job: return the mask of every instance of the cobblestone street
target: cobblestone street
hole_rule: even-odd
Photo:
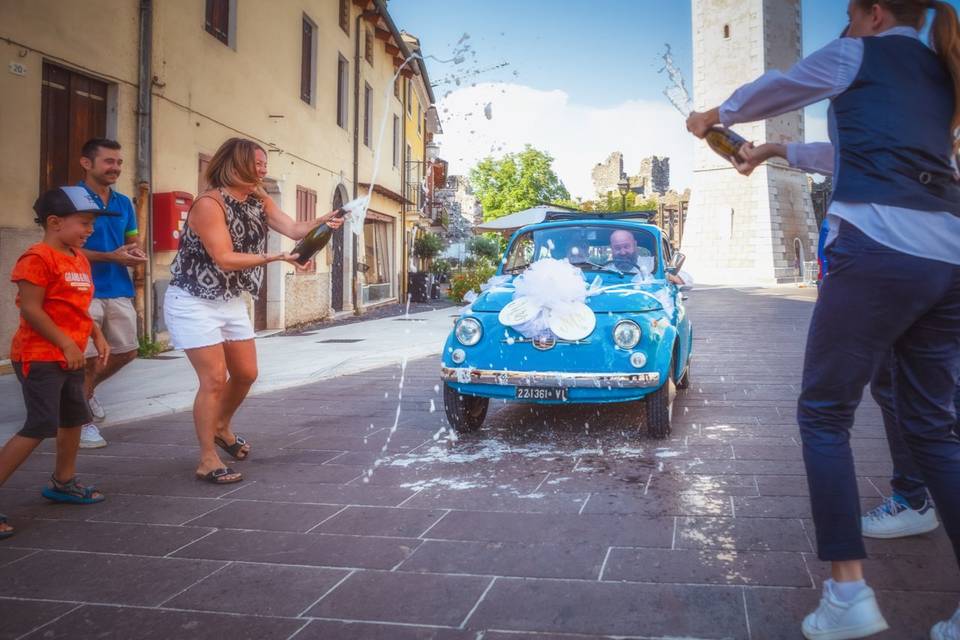
[[[0,638],[387,639],[539,640],[583,637],[799,639],[799,621],[816,604],[827,567],[815,558],[805,478],[794,415],[805,335],[815,293],[812,289],[696,289],[688,302],[696,334],[691,388],[677,398],[673,438],[651,441],[640,433],[639,406],[531,409],[528,405],[493,404],[483,430],[452,441],[445,425],[436,357],[251,398],[243,405],[233,428],[254,445],[251,460],[234,464],[247,478],[242,484],[217,487],[194,480],[196,444],[189,412],[106,428],[109,448],[81,453],[80,474],[109,496],[100,506],[68,507],[45,504],[39,492],[52,466],[51,447],[34,456],[0,491],[0,508],[19,532],[0,546]],[[893,629],[877,638],[925,638],[931,624],[950,615],[960,594],[960,578],[942,528],[930,535],[870,543],[867,576]],[[859,411],[854,444],[863,506],[873,507],[887,487],[891,467],[878,409],[868,398]]]

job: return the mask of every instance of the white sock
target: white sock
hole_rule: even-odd
[[[844,602],[849,602],[853,600],[862,589],[866,587],[866,583],[863,579],[855,581],[848,581],[840,582],[829,579],[827,582],[832,593],[840,600]]]

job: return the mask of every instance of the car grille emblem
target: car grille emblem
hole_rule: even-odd
[[[541,351],[545,351],[554,347],[556,343],[555,337],[551,335],[541,336],[535,337],[532,341],[534,348]]]

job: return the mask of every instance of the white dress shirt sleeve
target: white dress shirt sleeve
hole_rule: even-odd
[[[720,122],[725,126],[762,120],[795,110],[838,95],[846,91],[855,79],[863,60],[863,41],[855,38],[839,38],[801,61],[785,72],[770,70],[756,80],[740,87],[719,107]]]

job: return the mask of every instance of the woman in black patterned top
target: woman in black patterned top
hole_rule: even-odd
[[[258,375],[253,329],[242,294],[246,292],[257,298],[264,276],[264,265],[277,260],[295,264],[296,254],[265,252],[268,228],[297,241],[323,222],[336,229],[343,222],[331,212],[312,221],[295,222],[268,197],[261,186],[267,171],[267,155],[264,149],[252,141],[234,137],[223,144],[210,161],[205,178],[211,189],[195,199],[171,271],[173,277],[164,299],[164,318],[175,348],[184,349],[199,378],[199,386],[194,405],[194,419],[200,447],[200,460],[196,473],[198,478],[219,484],[242,481],[242,475],[223,464],[215,447],[219,446],[238,461],[248,457],[251,445],[232,432],[231,420]]]

